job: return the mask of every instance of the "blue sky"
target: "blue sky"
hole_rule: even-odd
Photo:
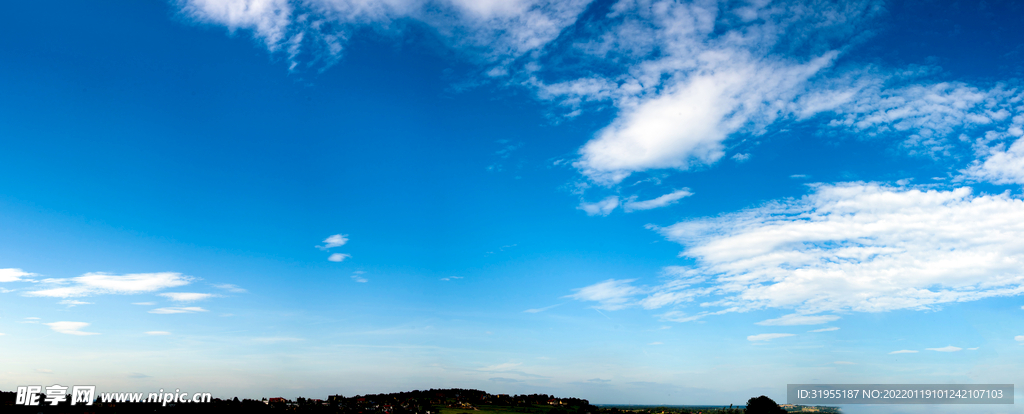
[[[737,404],[762,393],[784,401],[786,383],[1014,383],[1024,367],[1024,140],[1024,6],[1010,2],[735,2],[479,0],[187,0],[166,2],[12,4],[2,18],[0,77],[0,334],[0,390],[33,384],[95,384],[108,391],[149,391],[169,387],[240,397],[348,395],[440,387],[478,388],[496,393],[545,393],[586,398],[596,403]],[[1020,412],[1019,407],[995,407],[990,412]]]

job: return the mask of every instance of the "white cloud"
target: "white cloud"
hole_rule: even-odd
[[[341,234],[337,234],[328,237],[323,241],[324,245],[316,246],[318,248],[322,250],[328,250],[328,249],[345,245],[348,241],[348,235]]]
[[[795,334],[781,333],[767,333],[765,334],[751,335],[747,337],[747,340],[752,342],[763,341],[768,341],[779,338],[795,336]]]
[[[31,280],[22,279],[28,276],[38,276],[32,273],[26,272],[21,269],[13,268],[5,268],[0,270],[0,282],[32,281]]]
[[[816,333],[821,332],[826,332],[835,331],[841,329],[838,327],[827,327],[829,328],[824,328],[807,331],[810,332]]]
[[[839,319],[839,316],[831,315],[813,315],[789,314],[782,317],[758,322],[755,324],[766,326],[781,326],[804,325],[816,325],[831,322]]]
[[[611,279],[579,289],[575,289],[576,293],[565,297],[579,300],[600,302],[597,308],[601,309],[610,310],[622,309],[631,305],[631,297],[643,291],[629,284],[635,279],[623,280]]]
[[[963,349],[958,347],[952,346],[945,346],[947,347],[937,348],[926,348],[926,350],[928,350],[940,352],[955,352],[960,351]]]
[[[787,199],[744,211],[708,218],[691,220],[656,229],[667,238],[686,246],[681,255],[695,259],[694,266],[666,268],[667,281],[657,286],[638,288],[625,281],[608,280],[579,290],[570,298],[598,302],[601,309],[619,309],[635,305],[654,310],[671,304],[674,308],[657,316],[664,320],[683,322],[718,314],[765,309],[793,309],[796,314],[761,324],[778,324],[788,321],[827,322],[836,318],[821,313],[936,309],[942,304],[1024,294],[1024,202],[1007,194],[974,196],[967,186],[947,191],[894,188],[873,184],[849,183],[816,186],[812,193],[800,199]],[[706,298],[697,313],[687,314],[681,307],[698,298]]]
[[[966,177],[976,180],[989,182],[997,184],[1024,184],[1024,139],[1018,139],[1012,143],[1008,149],[1003,150],[1001,146],[991,150],[984,161],[977,161],[965,170],[963,172]]]
[[[598,202],[592,203],[581,202],[578,209],[585,211],[588,215],[593,216],[595,215],[606,216],[619,206],[619,198],[616,196],[610,196]]]
[[[356,282],[361,283],[367,283],[368,281],[369,280],[363,277],[359,275],[361,274],[355,274],[350,277]]]
[[[640,210],[648,210],[667,206],[672,204],[685,197],[691,196],[693,193],[686,189],[682,189],[671,192],[649,200],[639,201],[635,201],[633,197],[623,205],[625,212],[630,212]]]
[[[84,322],[59,321],[61,322],[43,323],[56,332],[65,334],[85,336],[86,335],[98,335],[98,333],[80,331],[91,324]]]
[[[891,354],[904,354],[913,353],[917,353],[920,351],[912,350],[897,350],[899,351],[895,351],[888,353]]]
[[[463,279],[463,277],[455,276],[451,276],[449,277],[442,278],[439,280],[444,281],[450,281],[454,280]]]
[[[233,293],[247,293],[247,290],[236,285],[232,284],[214,284],[213,286],[216,288],[226,290]]]
[[[157,304],[154,302],[136,302],[131,304],[135,305],[146,306],[151,306]]]
[[[159,336],[166,335],[170,335],[170,332],[164,331],[148,331],[144,333],[148,335]]]
[[[104,294],[134,294],[151,292],[167,288],[185,285],[191,282],[193,278],[177,273],[166,272],[162,273],[149,273],[120,275],[114,275],[103,273],[90,273],[70,279],[47,279],[42,282],[54,285],[70,285],[37,290],[26,292],[25,296],[58,297],[65,298]]]
[[[585,175],[604,183],[616,183],[633,172],[657,168],[688,169],[691,165],[713,163],[723,156],[723,142],[736,131],[759,136],[770,125],[783,118],[804,119],[850,101],[856,89],[844,85],[844,74],[832,75],[830,66],[851,39],[865,36],[865,23],[881,9],[870,1],[816,2],[812,5],[760,2],[754,3],[680,2],[663,0],[615,2],[603,17],[577,29],[573,25],[592,0],[179,0],[183,14],[196,21],[222,25],[231,30],[250,30],[270,51],[284,53],[295,69],[300,56],[310,55],[317,66],[328,66],[338,59],[348,38],[361,27],[369,27],[379,34],[393,33],[409,26],[396,22],[414,20],[429,26],[439,39],[477,63],[475,70],[483,83],[495,79],[534,88],[539,98],[566,106],[569,116],[579,115],[582,102],[608,102],[618,108],[619,117],[579,150],[581,157],[575,164]],[[602,66],[602,76],[586,70],[567,77],[566,61],[575,61],[582,67]],[[559,36],[571,26],[573,37]]]
[[[198,21],[222,24],[233,32],[239,29],[252,30],[257,38],[261,39],[271,51],[277,50],[288,34],[288,28],[293,9],[288,0],[189,0],[181,2],[182,10],[186,15]]]
[[[93,304],[92,302],[87,302],[75,300],[71,300],[69,299],[67,300],[63,300],[59,302],[58,303],[58,304],[67,305],[68,307],[72,307],[80,305],[84,305]]]
[[[551,305],[546,307],[533,309],[528,309],[523,312],[525,313],[538,313],[546,311],[561,305],[562,304],[554,304],[556,305]]]
[[[958,141],[971,141],[963,132],[983,131],[984,138],[975,143],[981,151],[989,141],[1017,136],[1023,121],[1010,118],[1012,111],[1019,111],[1022,94],[1013,90],[1008,90],[999,85],[987,90],[961,83],[938,83],[934,84],[918,84],[882,90],[878,85],[860,91],[849,103],[835,107],[838,117],[829,125],[869,136],[881,136],[888,135],[901,138],[904,147],[912,154],[918,153],[940,157],[950,156]],[[997,159],[988,167],[978,165],[967,173],[977,179],[1009,179],[1004,175],[1013,164],[1006,159]],[[952,141],[958,134],[960,139]]]
[[[751,154],[747,153],[738,153],[734,155],[730,158],[737,162],[741,163],[747,161],[751,158]]]
[[[160,314],[175,314],[188,313],[207,312],[207,310],[200,307],[165,307],[154,309],[149,311],[149,313]]]
[[[658,229],[663,235],[686,246],[682,255],[698,259],[694,272],[716,277],[708,289],[722,299],[708,304],[734,308],[739,311],[762,308],[791,308],[805,314],[842,311],[876,312],[903,309],[929,309],[944,303],[970,301],[988,297],[1024,294],[1024,277],[1019,270],[1024,262],[1024,202],[1005,195],[972,196],[970,187],[946,191],[890,188],[873,184],[852,183],[817,187],[813,193],[799,200],[785,200],[754,209],[712,218],[688,221]],[[669,289],[665,287],[654,290],[654,295]]]
[[[384,0],[374,1],[352,0],[181,0],[183,14],[197,21],[225,25],[231,32],[239,29],[250,30],[272,52],[282,51],[287,54],[292,68],[297,67],[299,54],[305,52],[313,55],[312,61],[327,67],[339,58],[349,37],[361,27],[369,26],[380,32],[394,31],[405,26],[392,23],[396,20],[415,19],[428,25],[446,42],[455,47],[476,53],[484,64],[501,62],[525,54],[550,42],[567,26],[572,24],[589,1],[585,0],[552,1],[538,0]],[[499,65],[487,71],[493,76],[502,76],[508,72]]]
[[[217,295],[206,293],[177,292],[168,292],[166,293],[160,293],[159,296],[167,297],[173,301],[180,302],[192,302],[207,299],[213,297],[217,297]]]
[[[1020,342],[1024,342],[1024,335],[1019,335],[1014,337],[1014,340]]]
[[[333,254],[329,255],[328,260],[334,262],[341,262],[348,258],[352,256],[349,254],[335,253]]]
[[[685,170],[694,165],[707,165],[715,162],[724,155],[723,143],[729,135],[745,128],[756,131],[778,119],[784,109],[763,104],[774,101],[791,101],[803,90],[805,82],[831,63],[837,54],[830,53],[802,64],[756,58],[741,50],[713,50],[694,56],[690,63],[697,67],[687,76],[657,95],[625,108],[620,116],[580,149],[581,158],[574,165],[593,180],[607,184],[617,183],[634,172],[667,168]]]

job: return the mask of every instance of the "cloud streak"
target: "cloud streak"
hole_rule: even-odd
[[[50,327],[53,331],[64,334],[80,336],[98,335],[98,333],[92,332],[87,332],[80,330],[90,325],[89,323],[83,322],[59,321],[61,322],[45,323],[43,324]]]
[[[650,310],[672,305],[673,309],[661,315],[664,320],[688,321],[716,314],[764,309],[794,309],[796,313],[772,320],[762,321],[762,325],[810,324],[830,322],[838,317],[823,313],[842,312],[882,312],[903,309],[919,310],[934,309],[943,304],[1024,294],[1024,275],[1019,271],[1024,264],[1024,202],[1007,194],[975,196],[967,186],[945,191],[885,187],[877,184],[851,183],[835,185],[818,185],[811,194],[800,199],[781,200],[767,205],[718,217],[689,220],[666,227],[651,227],[669,239],[686,247],[680,255],[695,259],[695,266],[672,268],[670,280],[654,287],[634,287],[627,281],[606,281],[580,289],[570,298],[597,302],[602,309],[620,309],[638,304]],[[688,302],[704,297],[700,312],[687,316],[682,310]]]
[[[116,275],[104,273],[88,273],[78,277],[67,279],[45,279],[43,282],[56,287],[29,291],[24,294],[27,296],[69,298],[105,294],[136,294],[153,292],[167,288],[181,286],[189,284],[193,278],[176,273],[168,272],[161,273],[147,273],[120,275]]]

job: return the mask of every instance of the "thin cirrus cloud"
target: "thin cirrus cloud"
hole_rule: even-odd
[[[956,346],[949,346],[938,348],[926,348],[926,350],[941,352],[955,352],[960,351],[964,348],[954,347]]]
[[[207,310],[200,307],[166,307],[162,308],[158,308],[148,311],[149,313],[158,314],[184,314],[189,313],[208,312]]]
[[[694,194],[687,189],[683,189],[668,193],[652,199],[640,201],[635,201],[635,197],[631,198],[623,205],[624,211],[629,212],[654,209],[664,207],[673,204],[686,197],[693,195]]]
[[[804,325],[815,325],[828,323],[839,319],[839,316],[831,315],[812,315],[788,314],[779,318],[766,320],[758,322],[755,324],[765,326],[781,326]]]
[[[685,246],[681,255],[695,259],[694,266],[674,269],[675,276],[659,286],[638,288],[625,281],[605,281],[580,289],[570,298],[597,302],[605,309],[619,309],[637,304],[649,309],[674,306],[660,316],[665,320],[690,321],[717,314],[773,308],[797,310],[792,320],[827,321],[835,318],[821,313],[935,309],[943,304],[1024,294],[1024,279],[1018,264],[1024,262],[1024,201],[1006,195],[973,195],[971,188],[963,187],[946,191],[910,188],[895,188],[865,182],[815,186],[813,193],[800,199],[781,200],[761,207],[716,217],[685,221],[666,227],[650,227],[669,239]],[[696,298],[707,298],[696,314],[686,314],[684,307]]]
[[[562,304],[554,304],[556,305],[552,305],[545,307],[541,308],[529,309],[525,310],[524,313],[538,313],[546,311],[552,309],[561,305]]]
[[[233,284],[214,284],[213,286],[216,288],[228,291],[234,293],[245,293],[249,292],[245,289]]]
[[[633,305],[633,296],[642,293],[643,289],[630,285],[635,279],[621,280],[610,279],[602,282],[582,288],[576,289],[576,293],[566,296],[568,298],[584,301],[589,301],[598,302],[597,309],[614,310],[623,309]]]
[[[616,107],[618,115],[579,149],[574,168],[594,182],[613,186],[635,172],[657,169],[685,170],[718,162],[724,156],[727,141],[738,136],[758,138],[781,122],[818,120],[829,134],[853,133],[858,136],[885,137],[907,153],[942,158],[968,154],[978,159],[959,173],[962,180],[1024,184],[1024,133],[1023,92],[1003,85],[983,88],[960,82],[924,81],[942,73],[941,68],[929,66],[885,69],[849,61],[840,68],[833,64],[869,36],[885,8],[873,1],[817,2],[812,8],[796,2],[677,2],[671,1],[615,2],[601,21],[589,21],[585,31],[573,25],[592,1],[514,0],[391,0],[376,2],[321,0],[183,0],[177,3],[185,19],[223,26],[231,32],[250,31],[270,52],[284,54],[292,70],[299,68],[300,57],[309,56],[309,65],[329,66],[340,59],[347,39],[366,26],[381,34],[405,30],[395,21],[416,21],[430,27],[441,42],[468,55],[482,81],[502,82],[531,89],[539,100],[551,103],[573,118],[589,108]],[[608,197],[597,203],[582,203],[579,208],[592,215],[608,215],[618,204]],[[603,72],[565,70],[566,60],[602,67]],[[344,245],[345,236],[325,241],[322,250]],[[558,40],[571,33],[573,48]],[[733,159],[745,161],[751,154],[737,153]]]
[[[53,287],[29,291],[24,294],[28,296],[69,298],[105,294],[136,294],[154,292],[162,289],[181,286],[189,284],[194,278],[171,272],[147,273],[120,275],[116,275],[104,273],[88,273],[78,277],[67,279],[46,279],[42,282]]]
[[[207,299],[218,296],[214,294],[205,293],[183,292],[168,292],[164,293],[161,293],[158,295],[168,298],[173,301],[178,302],[191,302],[203,300]]]
[[[827,327],[829,328],[824,328],[807,331],[810,332],[815,333],[826,332],[835,331],[841,329],[838,327]]]
[[[86,305],[93,304],[95,303],[76,300],[66,299],[68,300],[63,300],[58,302],[58,304],[67,305],[65,306],[72,307],[80,305]]]
[[[371,27],[384,32],[398,30],[404,26],[391,24],[395,20],[417,20],[434,28],[441,40],[456,48],[476,51],[475,56],[484,65],[505,61],[537,49],[555,39],[562,30],[571,24],[591,1],[587,0],[548,1],[544,0],[441,0],[428,2],[417,0],[391,0],[376,2],[353,1],[311,0],[304,1],[270,0],[255,2],[244,0],[185,0],[179,3],[182,13],[192,20],[222,25],[232,32],[240,29],[249,30],[271,51],[285,53],[293,70],[299,65],[298,57],[304,52],[314,56],[313,60],[329,66],[339,59],[345,47],[345,40],[362,27]],[[504,76],[509,72],[500,64],[487,71],[487,76]]]
[[[783,333],[767,333],[763,334],[751,335],[747,337],[747,340],[753,342],[764,342],[780,338],[795,336],[795,334]]]
[[[153,336],[159,336],[170,335],[171,333],[167,331],[149,331],[145,332],[145,334]]]
[[[80,330],[90,325],[89,323],[83,322],[59,321],[61,322],[43,323],[50,327],[53,331],[64,334],[81,336],[98,335],[98,333],[92,332],[87,332]]]

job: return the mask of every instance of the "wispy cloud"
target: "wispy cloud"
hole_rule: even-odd
[[[354,274],[350,277],[356,282],[361,283],[367,283],[369,279],[362,277],[360,273],[356,273],[358,274]]]
[[[635,197],[628,200],[623,207],[626,212],[629,212],[643,210],[648,210],[667,206],[676,203],[681,199],[692,195],[693,193],[688,190],[690,189],[682,189],[665,194],[650,200],[639,201],[635,201]]]
[[[218,295],[206,293],[180,292],[168,292],[164,293],[161,293],[158,295],[168,298],[173,301],[180,302],[191,302],[203,300],[215,297],[219,296]]]
[[[323,241],[324,244],[316,246],[319,249],[323,250],[327,250],[335,247],[339,247],[345,245],[349,240],[348,235],[340,234],[337,234],[330,236]]]
[[[525,313],[538,313],[546,311],[552,309],[561,305],[562,304],[554,304],[556,305],[551,305],[546,307],[533,309],[528,309],[523,312]]]
[[[213,286],[216,288],[228,291],[234,293],[247,293],[247,290],[236,285],[232,284],[214,284]]]
[[[763,334],[751,335],[747,337],[747,340],[752,342],[765,341],[769,341],[775,339],[787,337],[795,336],[795,334],[783,333],[767,333]]]
[[[454,280],[463,279],[463,277],[457,276],[449,276],[451,277],[446,277],[439,279],[442,281],[450,281]]]
[[[621,280],[611,279],[579,289],[575,289],[576,293],[566,296],[573,299],[598,302],[598,309],[613,310],[620,309],[631,306],[631,298],[635,295],[642,292],[642,290],[629,284],[635,279]]]
[[[135,294],[152,292],[167,288],[181,286],[189,284],[193,278],[176,273],[166,272],[162,273],[149,273],[118,275],[103,273],[89,273],[78,277],[67,279],[48,279],[43,282],[57,287],[36,290],[25,292],[25,296],[58,297],[65,298],[87,296],[101,294]]]
[[[955,352],[960,351],[963,349],[958,347],[952,346],[950,346],[952,345],[940,348],[926,348],[926,350],[928,350],[940,352]]]
[[[82,336],[93,335],[98,335],[98,333],[80,331],[91,324],[83,322],[59,321],[61,322],[43,323],[48,326],[53,330],[59,333],[65,334]]]
[[[830,327],[826,328],[818,329],[807,331],[810,332],[815,333],[822,332],[826,332],[835,331],[841,329],[838,327]]]
[[[31,279],[23,279],[26,277],[35,276],[39,276],[32,273],[26,272],[21,269],[15,268],[5,268],[0,270],[0,282],[35,281]]]
[[[814,325],[823,324],[837,320],[841,317],[833,315],[814,315],[788,314],[779,318],[766,320],[758,322],[755,324],[765,326],[781,326],[804,325]]]
[[[583,210],[588,215],[593,216],[597,215],[602,216],[606,216],[619,206],[619,196],[609,196],[600,201],[593,203],[589,203],[582,201],[578,207],[579,210]]]
[[[739,163],[745,162],[749,160],[751,158],[751,154],[747,153],[737,153],[730,158]]]
[[[165,307],[154,309],[149,311],[149,313],[160,314],[177,314],[188,313],[207,312],[207,310],[200,307]]]
[[[164,331],[148,331],[144,333],[148,335],[157,336],[170,335],[170,332]]]
[[[146,306],[151,306],[157,304],[154,302],[136,302],[131,304],[135,305]]]
[[[696,259],[696,265],[680,269],[661,285],[642,289],[630,286],[627,281],[606,281],[577,291],[571,298],[599,302],[603,309],[619,309],[638,302],[649,310],[670,305],[681,306],[696,297],[711,297],[696,314],[687,315],[677,308],[661,315],[664,320],[688,321],[716,314],[768,308],[796,309],[794,314],[760,323],[764,325],[795,323],[823,323],[838,319],[833,315],[819,315],[825,312],[880,312],[901,309],[932,309],[941,304],[1024,294],[1024,277],[1014,263],[1024,263],[1024,203],[1007,194],[974,196],[967,187],[947,191],[892,188],[876,184],[850,183],[816,186],[813,193],[798,200],[783,200],[753,209],[716,217],[685,221],[664,228],[652,227],[664,236],[685,246],[681,255]],[[703,283],[695,274],[709,277]]]
[[[63,300],[57,303],[71,307],[72,307],[80,305],[84,305],[93,304],[92,302],[86,302],[77,300],[73,300],[67,299],[69,300]]]
[[[350,254],[336,253],[329,255],[328,260],[332,262],[341,262],[348,258],[352,257],[351,256]]]
[[[392,24],[397,20],[415,20],[432,27],[443,42],[472,54],[488,69],[483,76],[500,78],[509,75],[508,69],[501,64],[540,48],[556,38],[562,29],[573,23],[589,2],[585,0],[548,1],[544,0],[494,1],[443,0],[428,2],[416,0],[393,0],[378,2],[360,2],[321,0],[296,1],[282,0],[268,0],[256,2],[245,0],[183,0],[179,4],[184,15],[196,21],[222,25],[230,31],[248,30],[272,52],[285,54],[291,70],[300,67],[299,56],[312,56],[312,61],[322,68],[331,65],[339,59],[349,38],[363,27],[372,27],[380,31],[400,30],[404,25]]]

